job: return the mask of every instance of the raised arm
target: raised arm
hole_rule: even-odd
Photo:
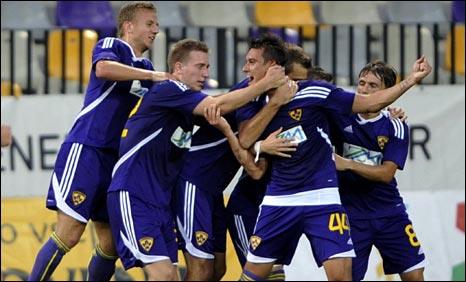
[[[165,80],[171,78],[170,74],[163,72],[153,71],[134,67],[123,64],[115,61],[107,60],[99,60],[96,65],[96,75],[98,78],[110,80],[115,81],[138,80],[145,80],[160,81]]]
[[[281,106],[289,102],[293,98],[296,93],[298,87],[295,81],[290,81],[290,87],[283,86],[277,89],[268,103],[253,117],[249,120],[242,122],[239,126],[239,142],[243,148],[250,148],[254,143],[260,136],[270,122],[278,111]]]
[[[194,110],[194,114],[203,115],[206,107],[208,108],[212,104],[216,104],[220,109],[222,115],[238,108],[270,89],[278,87],[285,84],[289,79],[285,76],[283,67],[279,66],[273,66],[268,70],[266,75],[258,82],[245,88],[232,91],[225,94],[213,97],[210,96],[205,98]]]
[[[419,82],[431,72],[432,68],[429,64],[425,56],[423,56],[415,62],[413,66],[412,71],[408,77],[404,80],[399,83],[389,88],[381,90],[376,92],[371,95],[364,95],[356,94],[352,107],[352,111],[356,113],[377,112],[392,103],[402,95],[410,88]]]

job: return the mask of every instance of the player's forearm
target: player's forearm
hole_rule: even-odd
[[[278,111],[280,107],[280,105],[272,103],[269,103],[263,107],[255,116],[246,122],[240,127],[239,136],[239,141],[240,145],[244,148],[250,148],[256,141],[261,135],[267,126],[273,118]]]
[[[351,160],[348,163],[348,170],[349,170],[371,181],[386,183],[386,184],[390,183],[394,176],[394,174],[388,171],[389,169],[383,165],[371,166],[373,165],[368,165]]]
[[[214,97],[217,103],[221,110],[222,115],[230,112],[244,105],[253,99],[259,96],[270,88],[265,82],[265,80],[261,80],[256,83],[245,88],[240,89],[218,96]]]
[[[141,80],[153,80],[154,71],[147,70],[133,67],[122,64],[118,62],[110,61],[99,61],[96,65],[96,75],[98,78],[115,81]]]
[[[402,95],[410,88],[416,84],[416,80],[411,75],[408,78],[395,85],[392,87],[378,91],[370,95],[364,95],[356,94],[353,104],[352,111],[356,113],[377,112],[381,110],[385,107],[391,104],[395,101]]]
[[[249,151],[242,148],[239,143],[236,137],[231,128],[219,128],[226,137],[229,143],[231,149],[234,155],[238,161],[243,167],[247,173],[252,177],[250,178],[256,179],[256,180],[261,178],[265,172],[265,170],[257,165],[254,161],[254,156]]]

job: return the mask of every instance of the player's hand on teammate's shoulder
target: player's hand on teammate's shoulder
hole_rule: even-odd
[[[279,105],[284,105],[291,101],[297,92],[298,86],[296,82],[288,79],[287,83],[284,84],[276,89],[274,94],[271,99],[271,101],[278,104]]]
[[[388,107],[387,109],[390,115],[390,118],[394,118],[394,119],[398,118],[399,119],[403,122],[407,120],[408,117],[406,113],[403,108],[397,107]]]

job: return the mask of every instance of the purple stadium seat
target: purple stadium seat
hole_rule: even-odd
[[[99,33],[99,37],[116,36],[116,32],[117,28],[115,19],[111,5],[109,1],[57,1],[56,16],[58,26],[69,28],[88,29],[94,29]]]
[[[465,1],[463,0],[459,1],[453,1],[452,4],[452,17],[454,22],[465,22]]]

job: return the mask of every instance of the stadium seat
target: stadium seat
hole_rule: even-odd
[[[259,1],[255,3],[255,24],[262,27],[287,27],[296,29],[301,25],[303,28],[303,36],[307,39],[314,39],[317,21],[315,19],[313,9],[311,3],[307,1]]]
[[[79,30],[63,30],[66,35],[65,39],[66,45],[66,79],[68,80],[79,81]],[[62,74],[62,31],[60,30],[55,30],[50,32],[50,35],[48,41],[49,48],[48,57],[49,73],[50,77],[61,78]],[[92,50],[97,42],[98,36],[96,32],[92,30],[83,30],[83,63],[82,76],[84,84],[88,83],[92,62]]]
[[[98,31],[100,38],[111,36],[116,36],[116,23],[112,7],[109,1],[57,1],[56,12],[56,21],[58,26],[65,28],[88,29],[92,29]]]
[[[2,79],[1,84],[1,96],[8,96],[12,95],[11,92],[11,82],[9,81],[3,81]],[[22,90],[19,84],[15,83],[14,84],[13,90],[14,96],[19,97],[22,95]]]
[[[329,24],[371,24],[382,23],[383,20],[379,12],[381,3],[377,3],[377,1],[360,2],[356,1],[321,1],[320,6],[320,12],[323,22]]]
[[[244,1],[214,1],[216,2],[208,1],[187,1],[187,10],[189,18],[194,25],[199,26],[208,26],[231,27],[247,27],[251,25],[251,23],[248,18]]]
[[[455,60],[455,69],[456,73],[464,75],[465,73],[465,25],[456,25],[455,28],[455,44],[454,48]],[[451,70],[452,66],[451,55],[451,33],[448,33],[445,46],[445,56],[444,58],[445,66],[444,66],[446,70]]]
[[[47,15],[46,5],[41,2],[43,1],[2,1],[1,6],[1,25],[2,29],[48,29],[54,26],[52,24]]]
[[[465,1],[463,0],[455,0],[457,1],[452,1],[451,10],[452,8],[452,20],[455,22],[460,22],[464,23],[465,21]]]
[[[448,22],[449,20],[446,14],[443,4],[439,1],[387,1],[386,8],[388,20],[389,22],[398,23],[437,23]]]

